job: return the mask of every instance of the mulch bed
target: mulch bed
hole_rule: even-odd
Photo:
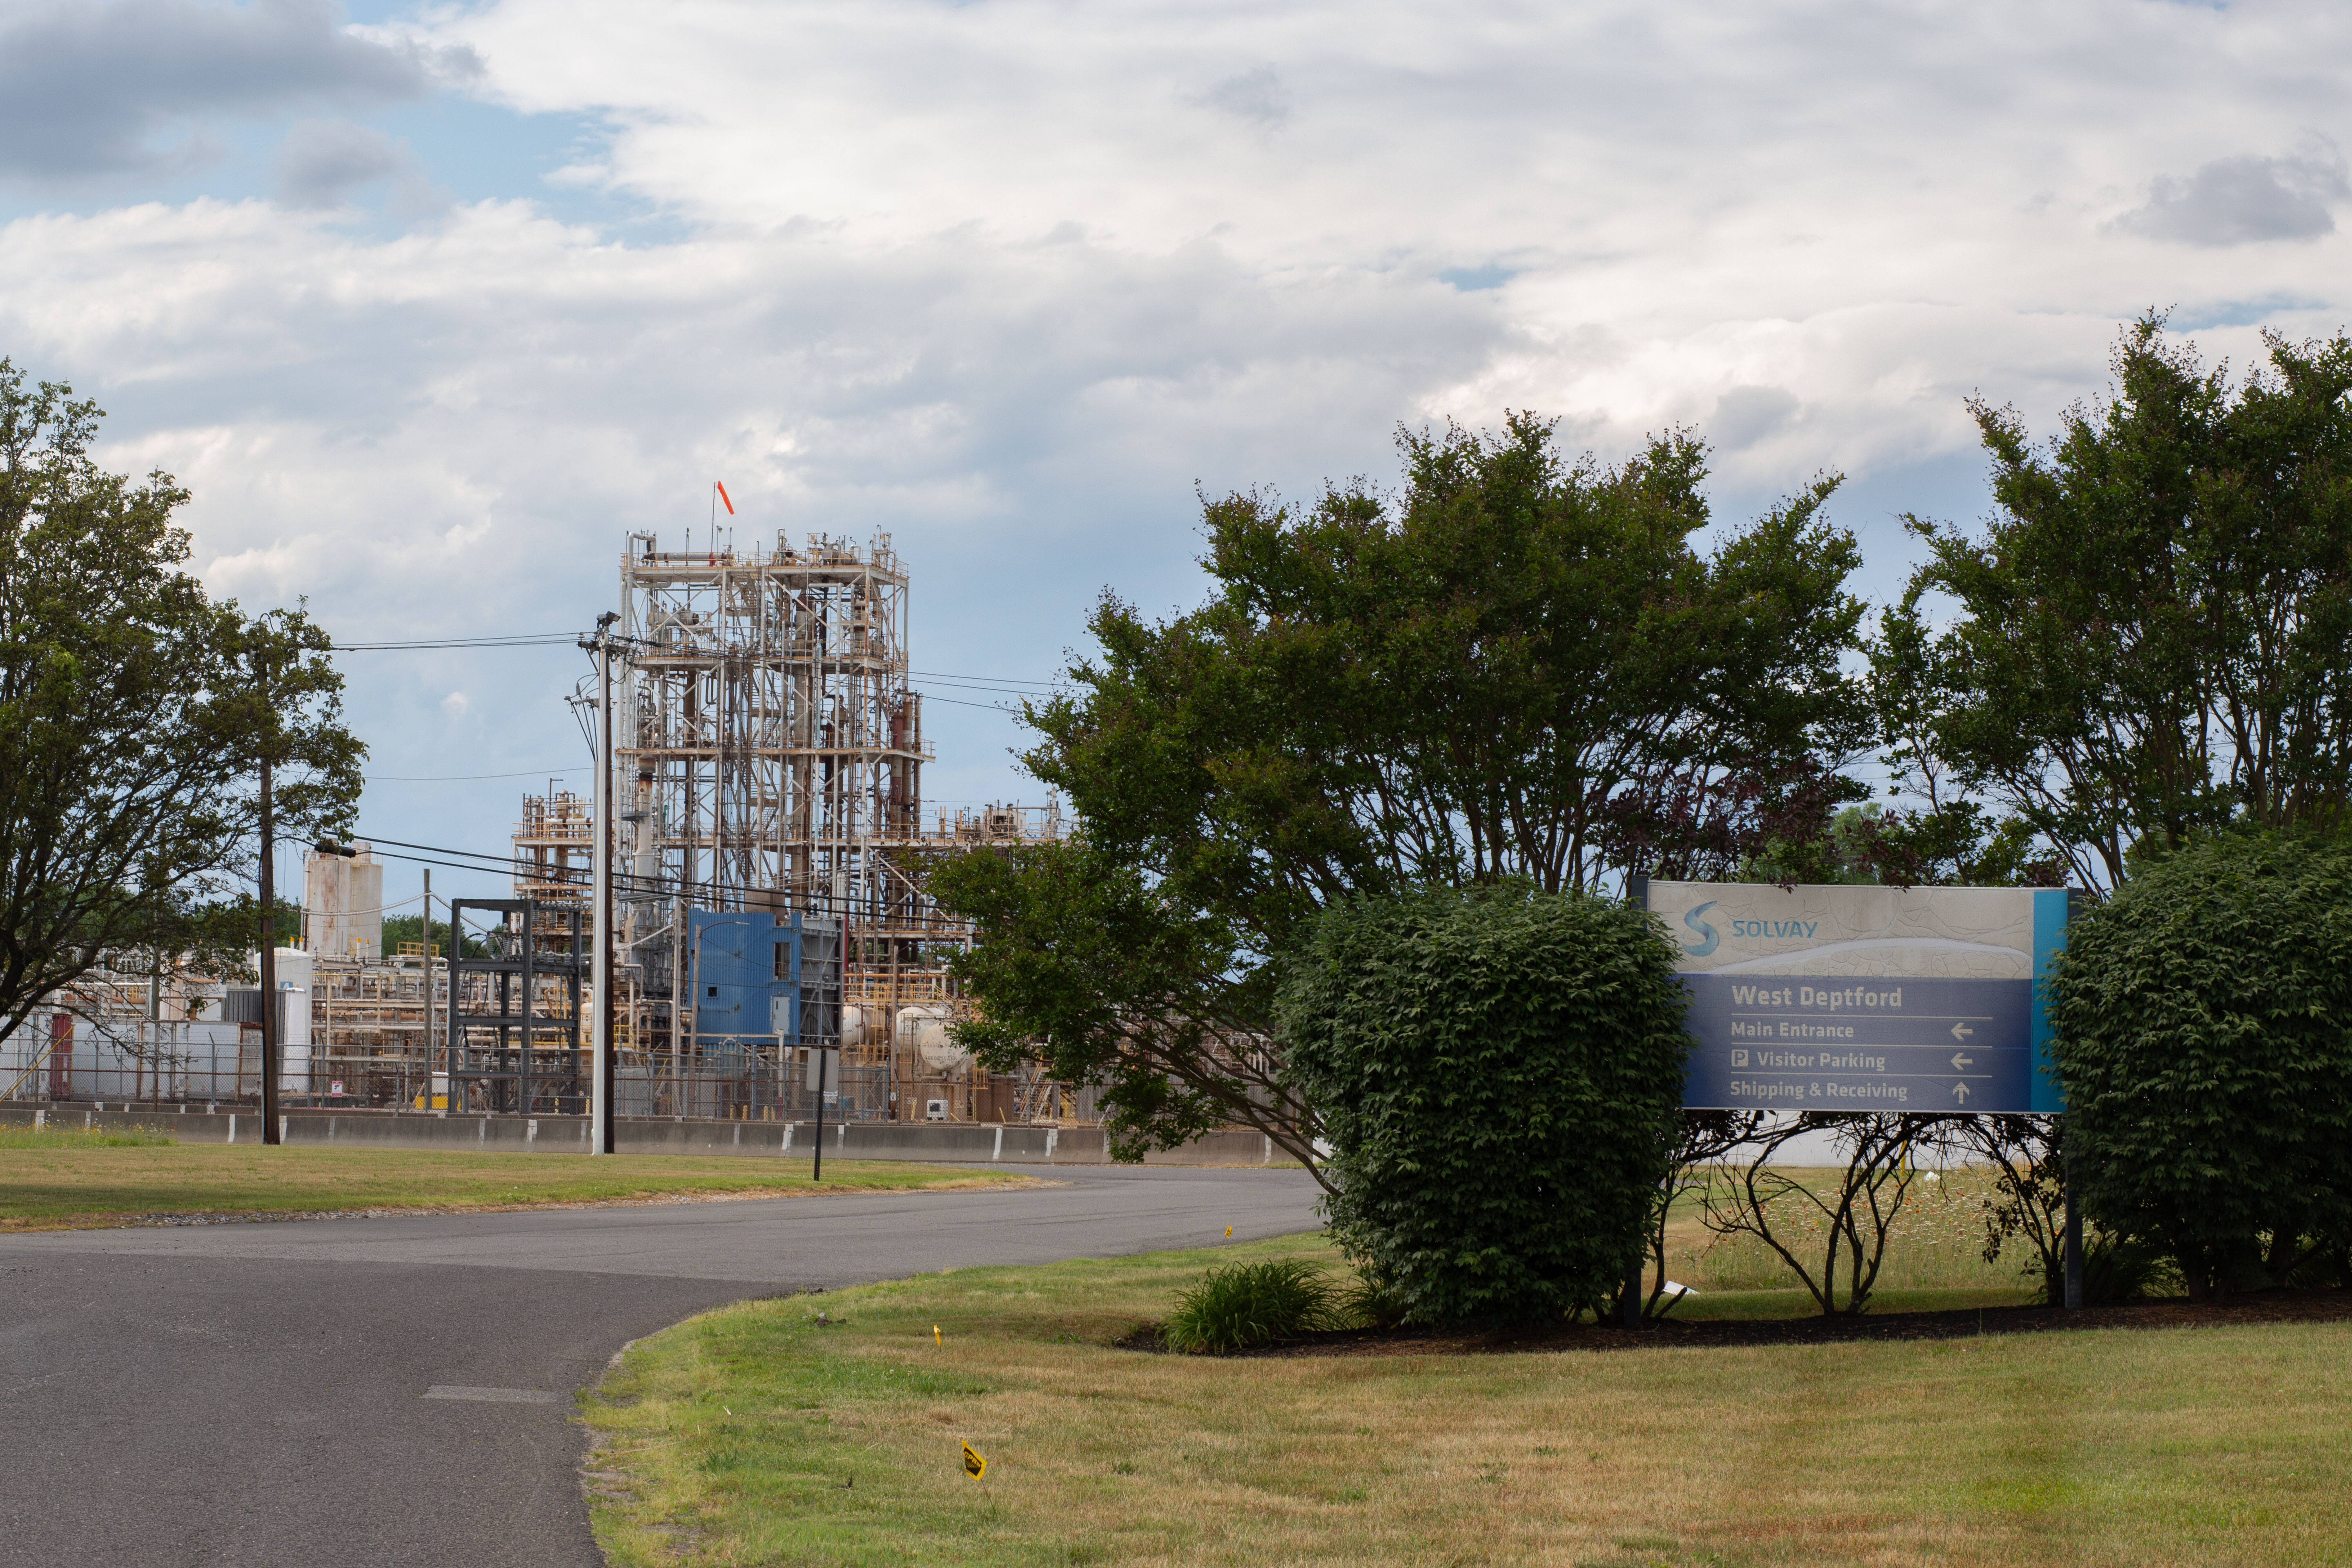
[[[1638,1331],[1588,1323],[1339,1331],[1237,1353],[1247,1356],[1283,1357],[1381,1356],[1617,1351],[1949,1339],[1990,1335],[2089,1330],[2208,1328],[2269,1323],[2332,1321],[2352,1319],[2352,1289],[2277,1289],[2236,1295],[2217,1303],[2172,1299],[2077,1310],[2024,1306],[1753,1321],[1664,1321]],[[1160,1350],[1155,1329],[1139,1330],[1118,1342],[1124,1349]]]

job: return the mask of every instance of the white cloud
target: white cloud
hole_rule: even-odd
[[[0,174],[50,182],[83,175],[156,171],[186,162],[189,147],[159,147],[155,139],[177,129],[201,146],[192,129],[216,116],[271,116],[285,110],[321,104],[366,104],[420,98],[436,82],[471,79],[479,66],[466,48],[423,46],[411,39],[369,39],[346,28],[328,0],[259,0],[242,7],[188,0],[38,0],[16,5],[0,24]]]
[[[974,255],[1008,254],[1074,227],[1102,251],[1160,257],[1204,242],[1267,288],[1369,275],[1427,278],[1491,298],[1496,353],[1476,376],[1423,386],[1407,414],[1489,416],[1506,399],[1564,409],[1621,442],[1664,420],[1706,421],[1727,390],[1746,383],[1782,386],[1853,462],[1967,440],[1958,397],[2009,373],[1992,346],[2041,341],[2020,368],[2039,391],[2053,347],[2099,374],[2104,341],[2120,317],[2223,290],[2338,298],[2328,247],[2279,263],[2250,290],[2240,261],[2143,252],[2101,226],[2149,168],[2210,163],[2212,138],[2284,143],[2342,114],[2352,23],[2322,5],[1941,8],[1772,5],[1514,7],[1147,5],[1102,13],[1043,0],[952,7],[900,0],[857,7],[699,2],[565,30],[558,0],[503,0],[430,35],[483,58],[487,91],[534,110],[601,106],[617,128],[598,177],[717,233],[806,232],[843,253],[877,256],[953,231]],[[1217,135],[1201,104],[1276,137]]]
[[[2234,156],[2208,163],[2185,178],[2159,176],[2152,182],[2147,202],[2115,220],[2116,228],[2154,239],[2209,247],[2232,246],[2271,240],[2313,240],[2336,231],[2331,206],[2352,195],[2344,158],[2330,142],[2292,157]]]
[[[409,149],[379,132],[341,120],[304,120],[291,125],[277,156],[277,178],[281,200],[292,207],[327,209],[341,206],[353,188],[414,173],[417,163]]]
[[[1928,7],[1717,3],[1679,8],[1147,4],[1108,10],[1036,0],[965,5],[507,0],[345,35],[407,59],[479,61],[479,91],[518,110],[588,116],[609,133],[575,150],[571,177],[641,205],[658,222],[603,232],[520,199],[462,203],[408,233],[355,234],[331,208],[366,181],[447,175],[373,129],[327,121],[288,139],[283,204],[213,200],[24,217],[0,229],[0,347],[36,374],[70,377],[114,410],[115,467],[167,466],[195,489],[198,544],[215,583],[257,605],[305,594],[339,633],[383,637],[583,626],[606,601],[626,529],[703,527],[709,479],[725,477],[751,531],[892,531],[917,572],[917,654],[927,668],[1042,675],[1105,581],[1158,610],[1194,596],[1192,489],[1390,473],[1391,425],[1537,408],[1612,456],[1670,423],[1715,435],[1726,492],[1760,500],[1832,466],[1866,477],[1944,473],[1972,447],[1961,398],[1980,390],[2040,421],[2099,383],[2116,321],[2155,304],[2214,321],[2206,346],[2244,359],[2258,321],[2311,332],[2350,319],[2343,244],[2291,201],[2335,201],[2302,137],[2342,134],[2352,18],[2320,5]],[[394,775],[473,774],[569,761],[580,744],[561,705],[578,657],[353,656],[354,697]],[[934,793],[953,799],[1010,787],[996,719],[939,710]],[[2236,231],[2308,229],[2295,246],[2150,243]],[[2241,212],[2247,157],[2291,202]],[[505,810],[486,808],[469,843],[503,833]]]
[[[1259,130],[1272,131],[1289,121],[1294,109],[1291,94],[1280,77],[1272,68],[1263,66],[1219,81],[1201,98],[1206,105]]]
[[[1784,428],[1797,415],[1801,405],[1797,398],[1782,387],[1745,384],[1730,388],[1718,397],[1712,416],[1705,422],[1707,437],[1718,449],[1734,452],[1742,450]]]

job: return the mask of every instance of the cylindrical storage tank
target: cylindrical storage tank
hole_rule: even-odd
[[[925,1068],[930,1073],[946,1074],[960,1071],[971,1062],[971,1053],[957,1044],[949,1034],[950,1010],[941,1005],[916,1005],[899,1008],[897,1019],[897,1043],[917,1052]]]
[[[864,1010],[859,1005],[846,1004],[840,1008],[839,1046],[845,1048],[855,1048],[865,1044],[866,1031]]]

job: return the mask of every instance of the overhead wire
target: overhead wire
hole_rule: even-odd
[[[588,633],[562,632],[338,643],[332,651],[428,651],[446,649],[538,647],[576,644],[588,639]],[[1053,689],[1059,681],[971,674],[966,672],[909,670],[906,673],[919,679],[940,682],[961,689],[992,689],[1013,692]]]
[[[976,675],[964,672],[927,671],[909,669],[907,673],[910,676],[932,679],[941,679],[960,684],[973,684],[1011,689],[1018,687],[1051,689],[1061,683],[1056,680],[1034,680],[1024,678],[1003,678]]]
[[[551,646],[579,642],[584,634],[575,633],[530,634],[344,643],[337,643],[331,651],[415,651],[460,648]]]
[[[466,782],[525,777],[560,777],[588,771],[591,765],[527,770],[521,772],[471,775],[365,775],[368,782]]]
[[[992,692],[1024,700],[1051,693],[1058,682],[909,669],[910,684],[929,700],[1010,715],[1015,710],[1004,702],[978,701],[929,689],[934,683],[958,691]],[[336,651],[430,651],[457,649],[547,647],[584,641],[584,633],[546,633],[358,642],[337,645]],[[590,770],[588,765],[466,775],[365,775],[368,783],[415,782],[479,782],[524,777],[564,777]]]
[[[511,876],[517,867],[514,853],[493,855],[451,847],[414,844],[358,834],[353,837],[368,845],[373,854],[379,844],[395,847],[383,857],[460,870]],[[626,879],[635,887],[665,890],[708,886],[703,882],[687,883],[683,879],[660,876],[647,877],[630,875]],[[431,858],[430,856],[455,856],[492,864],[464,864],[455,861]],[[402,854],[398,850],[424,850],[426,854]]]

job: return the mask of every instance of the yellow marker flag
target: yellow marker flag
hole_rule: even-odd
[[[1230,1238],[1233,1233],[1233,1228],[1230,1225],[1225,1228],[1224,1235],[1225,1238]]]
[[[935,1344],[944,1344],[940,1338],[940,1326],[935,1324],[934,1329]]]
[[[966,1474],[974,1479],[982,1479],[984,1475],[989,1461],[967,1442],[962,1445],[963,1468]]]

